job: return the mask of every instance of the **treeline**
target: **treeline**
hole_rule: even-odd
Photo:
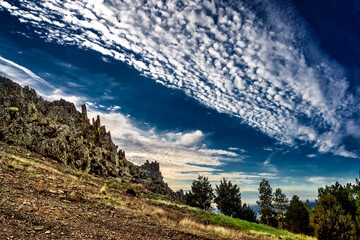
[[[246,203],[242,204],[240,189],[237,185],[232,183],[231,181],[221,180],[219,185],[216,185],[215,194],[211,185],[207,177],[199,175],[197,180],[194,180],[191,187],[191,191],[185,195],[185,200],[187,204],[191,206],[198,207],[204,210],[211,210],[213,201],[216,204],[218,209],[225,215],[245,220],[252,222],[256,222],[256,214],[252,208]]]
[[[326,186],[318,189],[318,195],[314,209],[311,206],[309,200],[302,202],[296,194],[289,200],[279,187],[274,192],[266,178],[262,180],[259,186],[259,199],[257,203],[260,207],[260,219],[256,219],[256,214],[247,203],[242,204],[240,188],[235,184],[224,179],[220,181],[220,184],[215,186],[215,192],[206,177],[199,175],[198,179],[193,181],[190,192],[185,195],[185,200],[187,204],[206,210],[212,210],[212,203],[216,204],[219,211],[225,215],[253,222],[257,222],[278,228],[285,229],[295,233],[299,233],[316,236],[320,240],[345,240],[360,239],[360,182],[357,178],[355,185],[350,184],[342,185],[337,182],[330,186]]]

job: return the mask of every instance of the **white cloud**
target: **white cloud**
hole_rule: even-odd
[[[276,172],[274,173],[278,172],[278,171],[277,167],[273,164],[271,164],[271,162],[273,158],[273,156],[278,152],[276,151],[275,151],[268,155],[268,156],[264,162],[263,161],[263,166],[266,170],[272,172]]]
[[[196,130],[196,131],[188,133],[168,133],[167,135],[171,140],[175,141],[180,144],[186,146],[194,146],[200,143],[205,137],[205,135],[200,130]]]
[[[333,177],[326,177],[316,176],[314,177],[310,177],[306,178],[306,180],[317,185],[321,185],[330,184],[334,183],[337,179]]]
[[[293,144],[296,139],[314,143],[320,150],[344,155],[341,149],[341,139],[347,135],[357,135],[349,130],[354,128],[350,125],[346,126],[349,116],[359,111],[358,98],[347,92],[348,84],[340,67],[323,56],[311,42],[306,41],[312,49],[313,55],[317,55],[316,61],[308,61],[312,56],[305,56],[304,50],[297,47],[297,36],[306,34],[306,29],[299,27],[295,30],[290,26],[291,21],[270,6],[266,9],[268,16],[268,22],[261,21],[254,12],[238,2],[236,8],[229,4],[220,4],[216,6],[209,1],[176,1],[168,1],[162,4],[154,1],[141,2],[113,1],[79,1],[75,3],[69,0],[60,2],[52,0],[48,1],[21,1],[22,10],[5,2],[1,6],[24,22],[28,22],[39,28],[38,34],[48,41],[55,41],[64,44],[74,44],[97,51],[108,57],[112,57],[130,64],[147,76],[168,87],[181,89],[204,105],[240,118],[249,125],[259,129],[282,143]],[[195,144],[196,136],[184,137],[184,144]],[[215,22],[210,13],[217,15],[219,21]],[[306,125],[298,120],[306,118]],[[44,26],[43,21],[49,23]]]
[[[56,88],[40,77],[28,69],[7,59],[0,57],[0,74],[8,77],[23,86],[27,85],[33,88],[45,99],[50,101],[62,98],[75,103],[79,108],[82,103],[87,104],[89,118],[96,118],[96,115],[100,115],[102,124],[110,131],[114,141],[121,149],[126,151],[126,155],[129,160],[141,165],[147,160],[160,162],[161,166],[161,170],[166,179],[174,189],[179,189],[179,183],[186,182],[188,188],[192,180],[196,178],[198,173],[206,175],[215,181],[223,177],[237,179],[241,179],[245,183],[251,183],[249,179],[254,178],[256,174],[247,176],[243,173],[222,173],[216,168],[223,165],[228,161],[242,161],[242,156],[234,152],[220,149],[210,149],[201,144],[206,135],[202,131],[198,130],[191,132],[159,132],[155,129],[145,130],[136,127],[130,116],[126,116],[114,111],[121,109],[118,105],[109,107],[100,105],[81,96],[66,95],[62,90]],[[110,110],[109,113],[100,112],[96,109]]]
[[[193,146],[193,144],[186,144],[181,140],[185,136],[202,136],[202,140],[205,135],[201,131],[197,130],[191,133],[167,132],[160,132],[153,128],[149,130],[143,130],[135,126],[133,120],[119,113],[112,112],[108,113],[99,112],[90,105],[88,111],[89,116],[95,118],[97,114],[101,116],[101,122],[111,133],[113,139],[120,149],[125,150],[127,159],[138,164],[142,164],[147,160],[160,162],[161,170],[166,180],[173,189],[178,189],[186,184],[188,189],[192,180],[196,179],[198,174],[202,174],[208,176],[210,181],[217,182],[224,177],[231,180],[248,185],[258,183],[264,175],[274,178],[277,174],[267,173],[256,173],[248,174],[237,172],[223,172],[219,170],[219,166],[223,166],[228,162],[234,161],[241,162],[243,157],[237,153],[231,151],[219,149],[213,149]],[[185,141],[186,143],[190,142],[200,144],[200,140],[196,137],[197,141]]]
[[[7,77],[16,82],[22,86],[28,86],[32,88],[36,89],[38,95],[42,96],[45,99],[51,101],[55,100],[64,99],[73,103],[74,103],[77,108],[80,108],[81,103],[86,101],[86,98],[78,96],[67,94],[61,89],[55,87],[25,67],[18,64],[10,60],[4,58],[0,56],[0,75]]]
[[[236,147],[229,147],[228,150],[233,151],[238,151],[242,153],[246,153],[247,151],[244,149]]]

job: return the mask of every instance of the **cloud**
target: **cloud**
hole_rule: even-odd
[[[238,151],[242,153],[245,153],[248,152],[244,149],[243,149],[236,147],[229,147],[228,150],[234,151]]]
[[[32,88],[36,89],[37,93],[45,99],[50,101],[57,100],[61,99],[61,98],[74,103],[79,110],[81,104],[87,100],[87,98],[68,94],[65,93],[63,89],[54,86],[25,67],[18,64],[12,61],[7,59],[0,56],[0,75],[7,77],[15,81],[22,86],[28,86]]]
[[[339,147],[337,150],[336,148],[335,154],[336,154],[343,157],[352,158],[356,158],[356,159],[360,158],[359,155],[353,152],[348,151],[343,147],[345,146],[343,146]]]
[[[333,177],[325,177],[317,176],[315,177],[310,177],[306,178],[307,181],[313,183],[315,183],[317,185],[323,185],[331,183],[336,181],[337,179]]]
[[[168,184],[175,189],[183,188],[188,189],[192,181],[197,178],[198,174],[206,175],[214,184],[224,177],[233,181],[244,184],[249,188],[250,186],[258,183],[262,177],[276,178],[277,174],[266,172],[246,174],[242,172],[224,172],[218,169],[231,161],[242,162],[245,157],[234,152],[227,150],[206,148],[201,143],[199,136],[203,139],[205,134],[198,130],[191,132],[184,133],[178,132],[161,132],[153,128],[147,130],[143,130],[137,127],[134,121],[130,118],[125,116],[120,113],[110,112],[109,113],[101,112],[89,105],[88,111],[89,117],[101,116],[101,121],[111,133],[114,142],[123,150],[125,150],[127,159],[138,164],[142,164],[147,160],[160,162],[161,170]],[[196,141],[190,141],[186,140],[185,143],[192,143],[185,145],[183,140],[184,136],[192,136],[191,139],[196,139]],[[194,146],[195,143],[202,146]]]
[[[103,3],[90,1],[65,1],[61,3],[54,1],[38,2],[22,1],[22,10],[5,2],[1,6],[24,22],[28,22],[41,29],[38,33],[49,41],[56,41],[62,44],[74,44],[97,51],[103,54],[128,63],[146,75],[169,87],[181,89],[208,107],[239,117],[247,124],[256,128],[283,143],[293,144],[296,139],[312,142],[322,150],[338,154],[342,144],[338,139],[352,133],[344,130],[344,122],[350,122],[345,118],[360,109],[355,98],[348,91],[348,84],[340,67],[324,58],[318,63],[308,62],[303,50],[296,47],[296,31],[268,11],[272,21],[264,23],[254,12],[241,5],[236,8],[230,4],[219,4],[216,8],[211,1],[182,1],[181,5],[172,0],[160,5],[157,1],[146,1],[148,3],[108,1]],[[195,144],[196,136],[184,136],[184,144]],[[298,120],[305,118],[313,125],[307,127]],[[217,23],[212,16],[217,16]],[[269,25],[274,30],[268,31]]]
[[[186,146],[192,146],[196,145],[202,141],[205,137],[205,135],[200,130],[196,130],[196,131],[189,133],[168,133],[167,136],[174,141],[175,141],[180,144]]]
[[[297,46],[304,44],[305,39],[299,39],[300,35],[307,36],[306,28],[298,24],[297,30],[291,27],[291,18],[281,14],[268,3],[264,4],[268,17],[266,21],[257,16],[256,12],[242,3],[219,3],[215,5],[213,1],[168,1],[161,4],[157,1],[138,2],[134,1],[65,1],[59,2],[54,0],[33,2],[25,0],[19,3],[21,9],[4,0],[1,6],[23,22],[30,23],[37,28],[36,33],[48,41],[74,45],[99,52],[105,56],[126,62],[147,76],[168,87],[180,89],[203,104],[220,112],[239,117],[245,123],[286,144],[294,144],[298,139],[311,143],[322,151],[344,155],[342,138],[356,134],[350,131],[354,127],[346,123],[358,121],[353,118],[359,110],[358,97],[351,94],[342,68],[324,56],[313,43],[306,40],[307,47],[312,49],[312,55],[305,55],[306,50]],[[189,144],[196,144],[191,142],[197,136],[189,136]],[[296,14],[289,9],[288,15]]]
[[[136,127],[136,122],[129,117],[115,111],[122,109],[118,106],[102,106],[82,96],[74,96],[65,94],[66,89],[58,89],[25,67],[7,59],[0,57],[0,74],[10,78],[23,86],[27,85],[35,89],[44,99],[52,101],[62,98],[75,103],[79,108],[82,103],[87,104],[89,118],[94,118],[100,114],[102,124],[109,130],[111,130],[112,139],[121,149],[126,151],[127,158],[134,163],[141,164],[147,160],[160,162],[161,170],[165,178],[175,190],[185,186],[188,190],[192,180],[196,178],[198,173],[206,175],[213,181],[217,181],[223,177],[240,180],[244,183],[252,183],[257,173],[247,175],[243,173],[224,173],[217,168],[224,165],[228,162],[233,161],[241,162],[244,157],[230,150],[215,149],[207,148],[202,142],[206,136],[202,131],[198,130],[183,132],[160,132],[153,128],[146,130]]]
[[[278,152],[276,151],[272,152],[272,153],[268,155],[267,159],[263,162],[263,166],[267,171],[274,172],[278,172],[278,171],[277,167],[273,164],[271,164],[271,162],[273,158],[273,156]]]

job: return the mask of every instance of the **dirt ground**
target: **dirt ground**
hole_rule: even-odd
[[[213,237],[198,236],[175,228],[156,215],[140,211],[141,201],[136,197],[127,195],[122,189],[116,190],[116,186],[112,186],[111,190],[103,187],[101,181],[94,181],[79,174],[72,175],[73,171],[52,160],[46,159],[20,149],[11,147],[6,151],[0,151],[0,239],[158,239],[217,239]],[[120,201],[121,208],[107,203]],[[110,194],[118,197],[109,197]]]

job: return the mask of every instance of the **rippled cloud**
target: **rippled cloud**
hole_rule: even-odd
[[[61,44],[69,44],[97,51],[104,55],[127,63],[145,75],[168,87],[180,89],[203,104],[218,111],[238,117],[245,123],[276,139],[281,143],[293,145],[300,141],[310,143],[321,152],[331,152],[340,156],[358,158],[358,151],[349,152],[343,142],[344,137],[350,137],[359,140],[359,135],[351,130],[360,128],[359,120],[355,117],[359,110],[358,96],[349,92],[349,85],[342,68],[323,54],[311,43],[302,43],[307,39],[298,39],[306,34],[306,29],[301,26],[291,27],[291,20],[276,12],[268,1],[264,2],[266,18],[261,18],[243,3],[237,1],[236,6],[230,3],[214,1],[187,0],[161,1],[103,1],[97,0],[61,1],[51,0],[34,2],[25,0],[16,5],[6,1],[1,2],[1,8],[8,11],[22,21],[33,24],[38,29],[35,33],[49,41],[55,41]],[[313,54],[307,54],[309,48]]]

